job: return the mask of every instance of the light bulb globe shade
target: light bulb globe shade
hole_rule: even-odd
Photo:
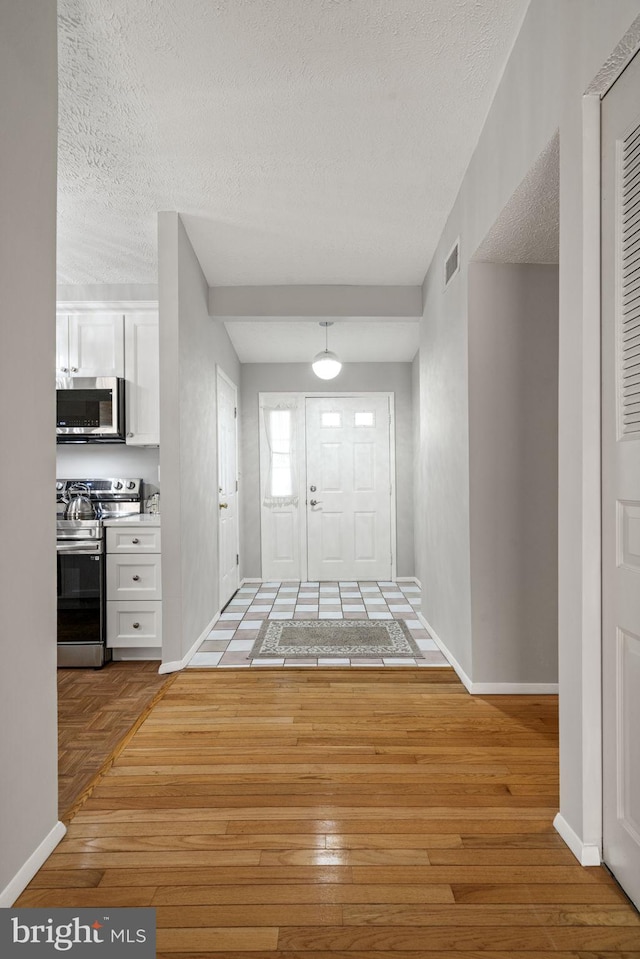
[[[324,350],[316,355],[312,363],[313,372],[320,378],[324,380],[329,380],[335,378],[340,372],[342,365],[336,354],[328,350]]]

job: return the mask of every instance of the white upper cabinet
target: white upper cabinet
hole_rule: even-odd
[[[88,377],[105,376],[124,377],[124,318],[123,314],[101,313],[87,313],[83,314],[58,315],[56,332],[57,362],[57,374]]]
[[[68,316],[59,314],[56,317],[56,376],[69,375],[69,347]]]
[[[153,312],[140,313],[127,313],[125,317],[125,353],[127,444],[142,446],[159,446],[159,337],[158,314]]]
[[[87,309],[77,313],[58,313],[56,320],[56,375],[82,377],[114,376],[126,379],[126,444],[136,446],[159,446],[159,327],[157,310],[147,310],[136,312],[109,313]]]

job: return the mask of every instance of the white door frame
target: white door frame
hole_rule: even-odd
[[[397,518],[396,485],[396,439],[395,416],[395,393],[388,391],[369,391],[278,391],[260,392],[258,398],[260,411],[269,398],[291,397],[298,401],[300,410],[298,455],[297,465],[301,488],[304,481],[304,491],[300,489],[299,522],[300,578],[302,582],[307,581],[308,573],[306,495],[308,483],[306,473],[306,399],[311,398],[327,398],[384,396],[388,398],[390,418],[389,443],[391,490],[390,519],[391,523],[391,579],[395,580],[397,573]],[[260,469],[260,490],[262,495],[264,466],[261,456]],[[262,418],[259,417],[259,430],[263,429]],[[261,576],[264,580],[264,572],[261,568]],[[303,500],[305,509],[303,514]]]
[[[582,670],[560,678],[560,703],[568,693],[568,684],[580,683],[582,710],[581,746],[582,772],[581,792],[582,836],[577,835],[560,810],[554,820],[554,826],[584,867],[602,863],[603,828],[602,691],[602,657],[603,651],[602,606],[601,472],[602,462],[601,405],[601,101],[640,48],[640,36],[635,22],[592,82],[582,100],[582,173],[583,177],[582,234],[582,345],[581,363],[582,383],[582,505],[580,569],[582,606]]]
[[[238,407],[238,389],[236,385],[218,364],[216,364],[216,405],[218,400],[218,385],[220,380],[224,381],[235,393],[236,415],[234,421],[234,431],[236,474],[236,490],[235,537],[238,555],[240,550],[240,530],[239,523],[240,509],[239,466],[238,419],[237,411]],[[223,566],[222,561],[222,543],[218,527],[218,591],[220,608],[228,602],[229,598],[223,600],[222,593]],[[217,457],[219,457],[220,448],[219,425],[219,410],[217,404],[216,413],[216,447]],[[237,583],[236,590],[240,585],[240,569],[238,564],[237,569]],[[219,489],[219,475],[220,465],[217,461],[218,475],[216,479],[216,488]],[[220,496],[218,491],[217,500],[219,506]],[[218,522],[220,514],[220,509],[218,509]]]

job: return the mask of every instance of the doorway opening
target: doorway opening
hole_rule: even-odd
[[[557,688],[558,676],[558,392],[559,347],[559,134],[549,141],[474,254],[469,269],[469,332],[468,336],[471,595],[474,683],[529,684]]]
[[[396,508],[394,395],[382,393],[260,394],[259,405],[262,581],[354,581],[391,582],[396,576]]]

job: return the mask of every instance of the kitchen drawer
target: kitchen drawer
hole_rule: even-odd
[[[161,599],[161,557],[157,554],[142,555],[138,554],[128,556],[117,554],[107,554],[107,600],[111,601],[134,600],[141,600],[148,601]]]
[[[158,602],[114,602],[107,602],[107,646],[112,648],[125,647],[162,647],[162,604]]]
[[[133,527],[118,527],[106,527],[107,539],[107,553],[161,553],[161,531],[160,527],[137,526]]]

